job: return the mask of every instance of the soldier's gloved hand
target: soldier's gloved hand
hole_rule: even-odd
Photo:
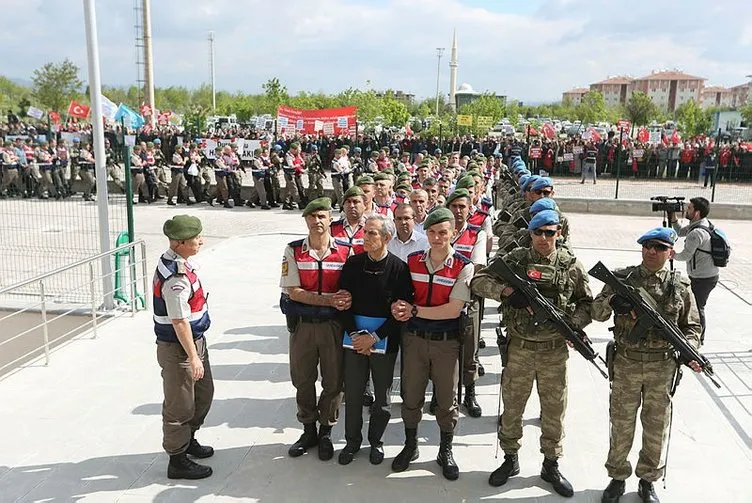
[[[515,290],[507,299],[507,304],[512,307],[516,309],[524,309],[530,305],[529,301],[525,295],[521,291]]]
[[[624,315],[628,314],[632,311],[633,307],[632,303],[627,299],[619,295],[614,295],[609,299],[609,303],[615,313],[620,315]]]

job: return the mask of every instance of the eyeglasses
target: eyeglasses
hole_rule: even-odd
[[[543,195],[547,197],[551,195],[553,192],[553,190],[537,190],[534,192],[538,195]]]
[[[647,242],[643,244],[643,248],[648,249],[648,250],[652,249],[658,252],[666,252],[670,247],[666,245],[654,242]]]
[[[402,217],[395,217],[394,220],[399,222],[400,221],[409,221],[414,219],[414,217],[412,216],[404,216]]]
[[[536,229],[531,232],[535,235],[540,236],[544,235],[548,238],[552,238],[557,234],[558,230],[543,229]]]

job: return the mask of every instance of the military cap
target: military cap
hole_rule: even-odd
[[[543,226],[550,225],[558,225],[560,222],[560,220],[558,212],[551,210],[543,210],[535,215],[530,221],[528,226],[528,230],[535,230]]]
[[[300,147],[300,146],[299,142],[294,142],[290,144],[290,149],[299,149]]]
[[[437,148],[434,151],[434,155],[441,155],[442,152],[441,149]]]
[[[423,224],[423,228],[427,230],[433,225],[445,222],[454,222],[454,216],[452,212],[448,209],[444,207],[439,207],[434,210],[428,214]]]
[[[394,175],[395,173],[394,168],[390,167],[387,167],[381,172],[388,175]]]
[[[396,191],[403,190],[410,192],[412,190],[412,186],[410,184],[406,183],[399,183],[396,187],[395,189]]]
[[[524,186],[531,175],[527,174],[521,175],[518,181],[519,185],[521,188],[524,187]]]
[[[553,198],[542,198],[537,201],[533,203],[530,207],[529,211],[532,216],[542,211],[549,210],[556,210],[559,208]]]
[[[637,243],[642,245],[648,241],[658,241],[668,246],[673,247],[678,238],[676,231],[672,228],[668,227],[657,227],[643,234],[637,241]]]
[[[215,152],[220,152],[224,149],[223,148],[222,146],[218,146],[216,147],[215,148]]]
[[[409,172],[405,171],[404,171],[400,173],[397,178],[399,181],[404,180],[411,180],[412,177],[411,176]]]
[[[361,153],[362,151],[361,147],[354,147],[353,152],[356,153]]]
[[[154,140],[154,144],[156,145],[160,145],[161,144],[161,140],[158,138]]]
[[[80,143],[80,138],[76,137],[74,137],[72,141],[74,143]]]
[[[311,150],[314,151],[318,151],[318,146],[316,144],[312,144],[310,147]]]
[[[380,173],[376,173],[373,177],[374,182],[378,181],[391,180],[390,176],[387,174],[383,172],[378,172]]]
[[[548,177],[540,177],[534,183],[530,190],[540,190],[547,187],[553,187],[553,180]]]
[[[475,181],[472,176],[469,176],[465,175],[459,179],[455,185],[456,189],[466,189],[470,187],[475,187]]]
[[[348,199],[351,197],[355,197],[359,196],[361,197],[366,196],[364,192],[359,186],[355,185],[353,186],[352,186],[344,193],[343,197],[343,201]]]
[[[534,184],[540,177],[537,175],[530,175],[525,185],[526,186],[522,186],[523,190],[527,192],[531,190],[531,188]]]
[[[332,211],[331,203],[331,199],[327,197],[320,197],[308,203],[304,209],[302,215],[304,217],[309,215],[317,211]]]
[[[449,207],[451,203],[456,199],[464,197],[470,199],[470,194],[467,189],[463,188],[458,188],[451,193],[446,199],[445,206]]]
[[[153,147],[154,145],[154,143],[152,142],[147,142],[146,145],[148,147]]]
[[[277,144],[274,144],[273,149],[273,150],[277,151],[281,151],[282,149],[281,145]]]
[[[4,143],[5,147],[11,147],[13,146],[13,142],[11,141],[7,141],[7,139]]]
[[[425,161],[422,161],[419,167],[430,167],[430,164],[428,160],[423,160]]]
[[[370,184],[374,184],[375,182],[373,178],[369,175],[361,175],[356,181],[356,185],[361,186],[359,185]]]
[[[378,158],[379,154],[379,152],[377,151],[372,151],[370,155],[371,158]]]
[[[191,239],[199,235],[203,231],[201,220],[194,216],[182,214],[184,215],[177,215],[166,221],[163,225],[163,232],[170,240],[181,241]]]

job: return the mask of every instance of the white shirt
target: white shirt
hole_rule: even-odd
[[[414,252],[426,250],[428,248],[428,244],[426,236],[420,233],[415,229],[408,240],[403,243],[396,233],[389,242],[387,247],[388,251],[399,257],[402,261],[407,262],[407,256]]]

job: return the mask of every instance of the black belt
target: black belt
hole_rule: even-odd
[[[170,167],[171,171],[176,172],[180,172],[184,171],[185,168],[181,167]]]
[[[423,330],[411,330],[407,333],[427,340],[436,341],[459,340],[459,331],[453,331],[431,332]]]
[[[617,353],[630,360],[645,362],[665,361],[670,359],[673,356],[674,352],[669,350],[667,351],[648,351],[632,350],[621,346],[617,346]]]
[[[517,337],[511,337],[509,341],[509,345],[519,348],[535,351],[542,351],[558,349],[566,346],[566,341],[562,338],[546,341],[536,341],[528,340]]]
[[[308,323],[313,323],[317,324],[322,323],[326,323],[334,320],[331,318],[325,317],[307,316],[298,316],[299,322]]]

